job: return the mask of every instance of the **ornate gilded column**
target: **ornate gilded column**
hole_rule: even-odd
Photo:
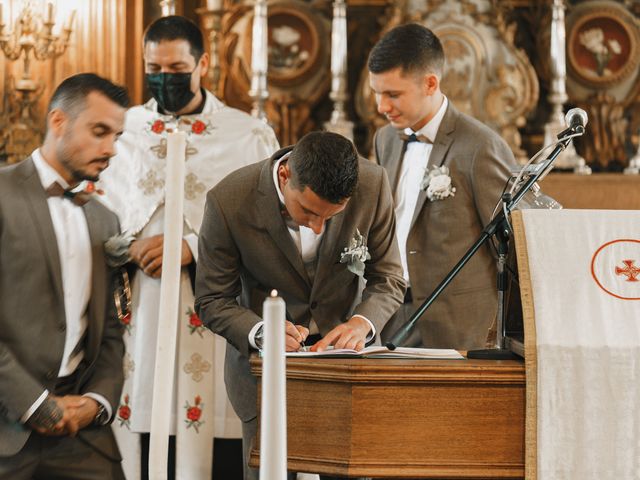
[[[549,120],[544,127],[545,133],[544,144],[548,145],[556,141],[558,133],[566,128],[563,110],[564,105],[568,99],[566,91],[566,52],[565,9],[564,0],[552,0],[552,17],[550,33],[551,79],[549,99],[552,107],[552,112]],[[584,174],[590,174],[591,170],[584,160],[575,150],[573,143],[571,143],[558,157],[554,166],[562,168],[573,168],[575,173]]]
[[[249,95],[253,100],[252,115],[266,122],[267,119],[264,107],[265,102],[268,97],[267,81],[268,59],[268,35],[267,12],[267,0],[256,0],[254,7],[254,15],[252,29],[252,50],[251,63],[252,71],[251,86],[249,91]]]
[[[340,134],[350,139],[353,139],[353,122],[349,121],[345,109],[345,104],[348,99],[347,86],[347,31],[346,4],[345,0],[335,0],[333,4],[333,13],[331,43],[331,69],[332,79],[330,97],[334,103],[334,107],[329,122],[325,122],[325,128],[330,131]]]
[[[200,16],[202,22],[202,26],[206,33],[209,44],[210,59],[209,68],[207,74],[210,90],[217,96],[221,96],[218,91],[218,86],[220,78],[220,72],[219,47],[221,36],[221,22],[223,11],[223,0],[208,0],[206,7],[196,9],[196,13]]]

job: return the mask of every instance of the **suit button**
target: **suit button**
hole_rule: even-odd
[[[66,331],[66,324],[62,323],[60,323],[58,329],[62,332]]]
[[[315,309],[317,307],[317,303],[318,302],[314,301],[310,304],[310,308],[313,309]]]
[[[412,250],[408,252],[410,253],[408,254],[413,255],[417,253],[417,252],[416,250]]]
[[[55,378],[56,378],[56,372],[52,370],[51,370],[46,373],[46,379],[51,380]]]

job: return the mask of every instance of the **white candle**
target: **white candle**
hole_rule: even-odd
[[[254,8],[254,16],[252,28],[252,53],[251,64],[253,73],[266,73],[268,65],[268,51],[267,8],[266,0],[256,0]]]
[[[213,11],[217,11],[222,9],[223,0],[207,0],[207,6],[208,10]]]
[[[3,5],[4,4],[0,3],[0,25],[3,25],[3,13],[2,8],[3,10]]]
[[[48,22],[52,23],[54,20],[54,7],[53,3],[49,2],[48,4],[47,2],[47,22]]]
[[[186,137],[183,131],[168,134],[167,146],[165,186],[164,238],[160,301],[160,312],[158,322],[158,332],[152,403],[149,466],[149,477],[155,479],[167,479],[167,463],[173,387],[179,308],[182,239],[183,233],[183,213]]]
[[[72,29],[76,14],[76,10],[74,9],[72,10],[67,22],[66,27],[67,30],[71,30]]]
[[[260,433],[260,480],[286,480],[287,476],[286,394],[285,322],[285,303],[283,299],[277,296],[275,289],[263,304],[264,338],[262,373]]]

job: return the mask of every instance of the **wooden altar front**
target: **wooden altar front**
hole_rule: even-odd
[[[287,421],[289,470],[350,477],[466,479],[524,478],[525,403],[525,371],[523,361],[366,359],[290,358],[287,362]],[[259,441],[252,452],[251,463],[256,467],[259,462]],[[251,363],[254,374],[260,376],[260,359],[254,358]]]

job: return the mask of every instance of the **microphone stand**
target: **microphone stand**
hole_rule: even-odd
[[[481,235],[410,318],[408,322],[401,327],[386,344],[387,348],[394,350],[405,340],[423,314],[434,302],[479,249],[493,236],[497,236],[498,244],[498,294],[499,302],[497,323],[496,349],[472,351],[468,352],[468,358],[475,358],[498,359],[513,358],[513,354],[504,348],[505,321],[504,294],[508,281],[508,274],[506,267],[506,261],[511,230],[508,218],[510,213],[524,196],[540,178],[545,176],[560,153],[565,150],[574,136],[583,134],[585,130],[581,124],[561,132],[558,136],[559,139],[554,149],[543,163],[526,181],[512,197],[508,192],[502,197],[503,207],[482,231]]]

